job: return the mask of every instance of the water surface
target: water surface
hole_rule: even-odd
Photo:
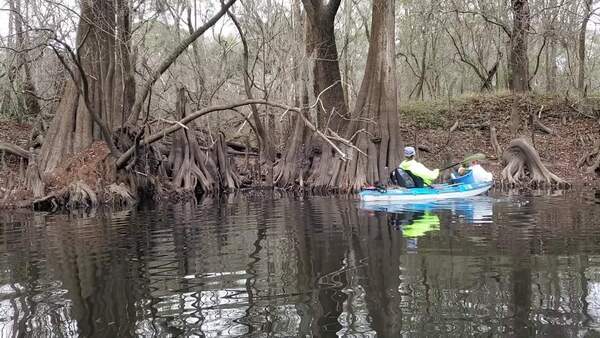
[[[347,336],[362,337],[502,335],[525,336],[582,336],[600,329],[600,194],[591,192],[571,192],[539,196],[499,193],[467,200],[403,205],[367,204],[341,197],[238,196],[219,200],[205,200],[197,205],[158,206],[119,212],[98,211],[90,215],[53,215],[10,212],[0,216],[0,336],[70,336],[99,337],[160,336]]]

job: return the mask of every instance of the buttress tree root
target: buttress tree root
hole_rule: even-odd
[[[576,167],[582,167],[586,166],[586,172],[590,174],[596,173],[600,175],[600,141],[597,141],[592,150],[585,153],[579,160]]]
[[[542,162],[537,151],[525,138],[518,138],[511,141],[503,156],[506,165],[501,174],[503,184],[514,186],[528,185],[536,187],[547,185],[554,186],[563,186],[568,184],[568,183],[548,170]]]
[[[171,175],[171,184],[175,190],[191,192],[208,193],[216,191],[220,188],[231,191],[237,189],[240,185],[240,179],[231,166],[229,157],[226,150],[227,145],[221,132],[211,151],[205,152],[200,145],[196,134],[193,129],[186,127],[177,131],[169,154],[168,165]],[[180,119],[186,118],[186,89],[180,88],[175,111]]]

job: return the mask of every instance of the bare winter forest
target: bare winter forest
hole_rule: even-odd
[[[400,163],[403,145],[415,145],[430,166],[441,166],[471,152],[485,152],[491,160],[499,182],[511,185],[555,185],[573,181],[597,182],[600,164],[600,2],[593,0],[224,0],[102,0],[92,1],[0,0],[0,151],[1,155],[0,204],[7,206],[32,206],[45,209],[63,205],[74,207],[110,203],[119,204],[147,198],[178,198],[255,186],[348,192],[387,178],[390,170]]]

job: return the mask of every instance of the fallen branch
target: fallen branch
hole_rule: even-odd
[[[348,159],[347,155],[336,146],[330,137],[324,134],[315,127],[302,113],[301,108],[293,107],[260,99],[254,99],[250,100],[245,100],[233,103],[205,108],[197,111],[181,119],[179,122],[168,127],[145,138],[139,145],[142,146],[149,145],[182,128],[182,125],[186,125],[192,121],[213,112],[219,111],[230,110],[238,107],[255,104],[260,104],[275,107],[297,113],[302,119],[305,125],[328,143],[339,153],[342,160],[346,160]],[[132,146],[119,157],[116,162],[116,165],[118,169],[122,168],[131,157],[135,150],[135,146]]]
[[[10,153],[21,157],[27,159],[29,159],[31,155],[30,152],[16,145],[8,143],[4,143],[0,142],[0,151],[2,151]]]
[[[538,119],[534,119],[534,127],[541,131],[542,131],[547,134],[554,135],[554,130],[549,127],[545,125]]]

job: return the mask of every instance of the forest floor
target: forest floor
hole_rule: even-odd
[[[430,168],[439,167],[462,158],[467,155],[480,152],[486,153],[489,160],[483,164],[499,180],[503,162],[495,156],[490,137],[490,123],[496,127],[500,146],[505,149],[512,139],[509,129],[510,114],[514,103],[513,97],[508,95],[478,95],[458,98],[447,101],[425,101],[401,103],[400,120],[402,139],[406,144],[416,144],[428,150],[419,152],[423,162]],[[578,160],[600,140],[600,100],[587,100],[585,105],[563,97],[529,96],[518,100],[517,106],[524,124],[531,113],[537,114],[541,122],[552,130],[552,135],[537,131],[533,137],[534,145],[548,169],[575,186],[589,186],[600,187],[600,175],[587,173],[585,167],[577,167]],[[96,144],[90,151],[76,156],[66,164],[64,172],[49,179],[46,187],[60,186],[61,176],[75,176],[85,180],[90,185],[94,184],[85,177],[94,171],[84,164],[94,157],[105,158],[107,150]],[[15,155],[0,155],[0,196],[4,194],[7,187],[23,181],[25,166]],[[31,129],[30,125],[8,120],[0,120],[0,142],[13,143],[26,149]],[[4,201],[0,198],[0,205],[4,204],[18,196],[13,196]],[[16,199],[22,200],[32,197],[24,195]]]
[[[502,159],[498,159],[493,149],[490,136],[490,123],[496,127],[499,144],[502,149],[506,148],[512,139],[509,126],[511,113],[514,102],[513,96],[508,95],[477,95],[444,102],[438,101],[402,103],[400,129],[404,135],[403,140],[408,144],[417,144],[427,147],[431,152],[420,152],[424,163],[430,167],[440,167],[446,163],[456,161],[467,155],[480,152],[485,153],[489,160],[483,165],[493,173],[498,182],[503,168]],[[552,135],[537,130],[533,137],[533,143],[543,162],[548,169],[575,186],[600,186],[600,175],[586,173],[586,167],[577,167],[578,160],[595,146],[595,142],[600,142],[600,118],[599,112],[600,99],[588,99],[584,105],[571,98],[533,95],[518,99],[517,106],[521,116],[521,121],[525,124],[530,113],[536,114],[542,123],[553,131]],[[450,129],[458,122],[451,133]]]

